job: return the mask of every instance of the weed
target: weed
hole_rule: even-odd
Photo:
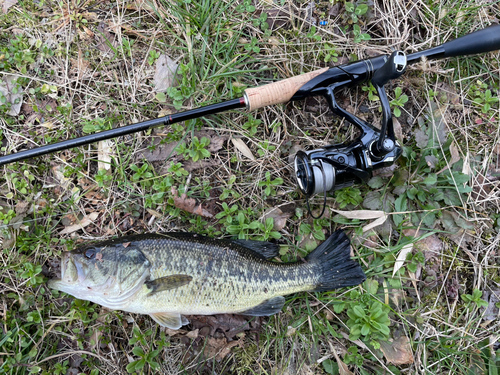
[[[472,293],[473,294],[462,294],[461,297],[463,301],[467,303],[468,306],[472,304],[479,308],[488,306],[488,302],[482,299],[481,298],[481,297],[483,293],[482,291],[478,289],[474,289]]]
[[[231,175],[228,181],[227,187],[224,187],[223,191],[219,198],[222,201],[227,199],[230,197],[234,199],[236,199],[240,197],[241,196],[233,187],[236,181],[236,177],[235,175]]]
[[[245,44],[244,47],[244,49],[248,52],[259,53],[260,51],[260,47],[258,46],[259,42],[257,38],[253,37],[252,37],[250,42]]]
[[[478,86],[474,86],[473,92],[475,97],[473,101],[477,104],[481,106],[481,112],[486,115],[491,110],[493,105],[499,101],[499,97],[493,96],[491,90],[488,89],[483,92],[483,89],[487,88],[487,85],[478,82]]]
[[[324,42],[322,46],[320,53],[320,58],[326,63],[332,62],[334,63],[338,61],[338,57],[339,55],[334,45],[328,42]]]
[[[250,221],[247,214],[241,211],[239,211],[235,219],[231,223],[227,223],[226,230],[230,235],[236,235],[240,239],[249,239],[250,233],[256,230],[260,227],[260,223],[257,221]]]
[[[345,5],[346,12],[348,13],[353,23],[357,23],[359,19],[359,17],[367,13],[368,9],[368,5],[363,3],[356,5],[354,3],[350,2],[346,2]]]
[[[275,196],[276,192],[275,187],[283,184],[283,178],[279,177],[273,180],[271,179],[271,175],[269,171],[267,171],[265,175],[266,179],[265,181],[260,181],[258,185],[258,186],[262,187],[266,187],[264,189],[264,197],[271,196]]]
[[[160,57],[160,53],[158,51],[152,50],[149,52],[148,59],[148,63],[151,67],[154,63],[155,65],[156,60]]]
[[[400,117],[401,115],[401,109],[408,101],[408,97],[406,94],[402,94],[402,89],[399,87],[397,87],[394,92],[395,97],[394,99],[390,101],[390,105],[393,110],[393,113],[395,117]]]
[[[248,113],[247,118],[248,120],[242,125],[243,129],[247,130],[249,136],[253,136],[257,133],[258,129],[262,122],[263,121],[259,119],[255,119],[253,115]]]
[[[335,192],[335,199],[341,209],[342,209],[350,205],[358,206],[363,200],[363,198],[359,189],[354,187],[349,187],[340,189]]]

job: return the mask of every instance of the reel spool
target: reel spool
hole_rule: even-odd
[[[308,156],[308,152],[300,151],[295,156],[294,164],[297,183],[301,191],[308,197],[320,193],[325,193],[335,188],[336,173],[335,169],[332,165],[327,163],[322,160],[310,160]]]

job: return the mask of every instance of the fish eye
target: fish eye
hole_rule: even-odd
[[[86,258],[91,259],[94,257],[95,253],[96,252],[92,249],[87,249],[84,254]]]

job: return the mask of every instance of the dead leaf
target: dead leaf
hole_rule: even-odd
[[[432,155],[426,155],[425,158],[427,165],[432,169],[430,170],[434,169],[439,161],[439,160],[436,156]]]
[[[387,361],[395,365],[410,364],[414,362],[414,359],[408,337],[402,336],[399,338],[391,342],[389,341],[379,341],[381,349]]]
[[[187,331],[181,329],[175,330],[168,328],[164,328],[166,334],[171,337],[179,335],[179,336],[183,336],[186,335]]]
[[[235,347],[235,346],[239,345],[239,341],[233,341],[228,343],[226,338],[218,338],[208,337],[207,340],[206,350],[208,350],[207,357],[212,359],[214,356],[217,361],[221,361],[223,359],[231,352],[231,348]]]
[[[422,130],[420,129],[415,132],[415,138],[417,146],[418,147],[421,149],[422,149],[426,148],[429,141],[429,136]]]
[[[114,144],[112,140],[104,140],[98,142],[98,169],[110,170],[111,168],[111,161],[112,147]]]
[[[245,143],[241,139],[237,138],[231,138],[231,140],[233,144],[244,156],[253,161],[255,161],[255,157],[253,155],[251,151]]]
[[[436,97],[439,102],[443,104],[451,104],[455,106],[460,104],[461,97],[456,91],[454,87],[446,83],[442,82],[437,85],[436,92]]]
[[[149,147],[141,152],[137,153],[137,160],[145,159],[151,162],[158,161],[164,161],[178,154],[175,150],[179,143],[176,142],[161,144],[160,145],[161,139],[160,137],[153,137],[150,142]]]
[[[192,198],[188,198],[185,192],[179,198],[177,189],[173,186],[171,189],[174,201],[174,206],[182,210],[204,217],[208,218],[212,218],[214,215],[209,212],[203,208],[201,204],[197,205],[196,201]]]
[[[100,325],[93,327],[93,331],[91,335],[89,340],[90,346],[94,349],[99,347],[99,342],[102,335],[102,333],[100,329],[99,330]],[[97,321],[100,323],[104,323],[106,319],[106,317],[109,311],[107,308],[101,307],[101,308],[98,314]]]
[[[396,117],[393,117],[393,126],[396,139],[402,144],[403,144],[403,139],[404,141],[402,127],[400,123]]]
[[[459,161],[461,158],[459,152],[459,150],[455,142],[452,142],[450,146],[450,149],[451,159],[449,162],[450,165],[452,165]]]
[[[349,219],[358,219],[362,220],[373,219],[377,219],[387,215],[383,212],[385,211],[367,210],[343,211],[339,210],[338,210],[332,210],[335,212]]]
[[[196,339],[198,337],[199,333],[199,329],[194,329],[196,330],[191,331],[186,334],[186,337],[188,337],[192,339]]]
[[[107,25],[103,21],[97,27],[97,32],[95,33],[95,37],[97,44],[97,48],[106,56],[112,57],[115,54],[113,49],[117,44],[116,39],[116,35],[110,32]]]
[[[184,162],[183,163],[183,167],[186,171],[191,172],[200,169],[204,169],[216,166],[221,164],[221,162],[218,158],[214,160],[200,160],[196,162],[191,161],[193,160],[188,160]]]
[[[30,203],[26,201],[19,201],[16,203],[15,210],[16,214],[23,214],[27,213],[30,207]]]
[[[168,56],[162,53],[156,62],[156,69],[154,77],[154,88],[155,92],[164,92],[170,87],[174,86],[175,81],[175,77],[178,66],[178,64]]]
[[[57,181],[58,183],[58,187],[62,188],[62,192],[64,192],[69,189],[71,188],[72,184],[71,180],[64,175],[64,166],[60,165],[57,165],[52,167],[52,171],[53,175]]]
[[[339,372],[340,375],[354,375],[348,368],[348,366],[342,361],[338,355],[335,350],[333,350],[333,354],[338,364]]]
[[[312,233],[309,233],[302,238],[298,246],[299,246],[300,249],[304,249],[310,251],[314,249],[318,246],[318,242],[314,237]]]
[[[13,75],[3,76],[3,80],[0,80],[0,93],[5,99],[5,103],[10,103],[11,106],[7,114],[13,116],[17,116],[20,112],[22,104],[23,95],[23,91],[21,86],[17,84],[17,79],[20,77]]]
[[[421,239],[414,243],[415,248],[423,253],[426,260],[433,258],[439,257],[445,247],[443,243],[436,234],[431,234],[422,239]],[[415,229],[404,229],[403,233],[405,236],[414,238],[422,236],[424,233]]]
[[[289,213],[283,213],[281,209],[277,207],[273,208],[267,209],[263,216],[263,220],[264,222],[269,218],[273,218],[274,220],[274,224],[273,228],[275,231],[279,231],[283,229],[284,228],[286,224],[286,220],[292,216],[292,213],[288,212]]]
[[[392,277],[394,277],[397,271],[403,266],[407,256],[413,249],[413,245],[414,244],[410,243],[403,246],[398,255],[394,265],[394,268]]]
[[[488,290],[483,291],[483,294],[482,298],[488,302],[488,306],[481,308],[485,311],[482,315],[482,319],[486,321],[492,321],[498,319],[500,314],[499,307],[497,307],[498,302],[500,302],[500,290],[499,289],[495,290],[488,291]]]
[[[387,220],[388,216],[384,211],[376,210],[360,210],[350,211],[332,210],[335,212],[349,219],[357,219],[362,220],[377,219],[369,224],[363,227],[363,232],[366,232],[377,226],[381,225]]]
[[[71,73],[78,77],[80,79],[84,77],[84,75],[88,73],[90,64],[88,60],[84,59],[81,49],[79,49],[78,52],[78,58],[76,59],[72,58],[70,59],[71,63]]]
[[[291,326],[288,326],[286,335],[287,337],[291,337],[291,336],[295,335],[297,329]]]
[[[268,16],[266,21],[270,30],[276,30],[285,26],[289,22],[290,18],[290,12],[282,8],[273,8],[264,10]]]
[[[391,166],[374,170],[373,172],[373,176],[388,177],[392,177],[397,169],[399,168],[397,164],[392,164]]]
[[[216,316],[208,315],[199,315],[187,316],[193,329],[199,329],[199,335],[204,337],[215,336],[222,332],[225,337],[229,340],[231,340],[235,337],[242,335],[245,331],[257,332],[261,329],[260,320],[245,316],[232,314],[221,314]]]
[[[9,8],[17,4],[18,0],[3,0],[3,2],[2,9],[4,14],[6,14],[8,12]]]
[[[85,216],[76,224],[69,226],[62,230],[59,234],[69,234],[77,231],[84,228],[89,225],[92,224],[94,220],[96,220],[99,214],[96,212],[94,212],[90,214]]]

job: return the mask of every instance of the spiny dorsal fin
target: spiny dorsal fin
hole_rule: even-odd
[[[239,314],[253,316],[268,316],[273,315],[281,311],[283,307],[286,299],[282,296],[278,296],[270,299],[266,300],[260,304],[252,308],[245,311],[239,313]]]
[[[190,322],[184,317],[177,313],[157,312],[159,313],[153,313],[149,314],[159,325],[175,330],[180,329],[184,325],[188,324]]]
[[[232,242],[248,249],[260,255],[265,259],[271,259],[279,255],[279,245],[269,242],[265,241],[245,240],[230,240]]]
[[[173,275],[167,276],[157,279],[145,282],[146,286],[150,289],[150,293],[147,295],[150,296],[159,292],[173,289],[178,288],[189,283],[192,279],[192,276],[180,274],[176,274],[178,275]]]

